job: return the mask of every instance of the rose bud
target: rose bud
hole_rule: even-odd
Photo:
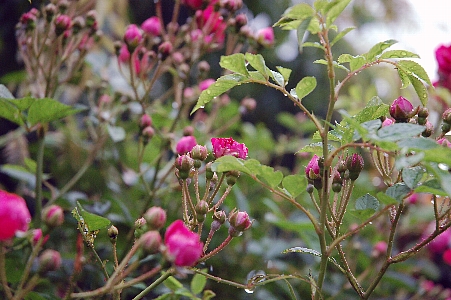
[[[56,205],[51,205],[43,209],[42,214],[43,221],[44,221],[46,225],[52,228],[55,227],[62,225],[64,221],[64,212],[62,208],[60,206]]]
[[[305,169],[305,172],[307,179],[314,180],[319,179],[321,178],[320,169],[318,162],[319,161],[319,157],[315,154],[310,161]]]
[[[155,230],[152,230],[145,233],[140,237],[139,242],[142,248],[146,254],[153,254],[158,253],[161,245],[161,240],[162,242],[161,236],[159,232]]]
[[[110,239],[110,241],[115,242],[117,238],[118,234],[118,228],[113,225],[108,229],[107,233]]]
[[[142,35],[140,30],[137,25],[133,24],[130,24],[126,29],[124,36],[124,41],[127,46],[129,52],[132,53],[138,46],[141,43],[142,39]]]
[[[163,61],[171,54],[173,50],[173,46],[171,42],[167,41],[161,43],[159,47],[158,46],[159,58]]]
[[[415,111],[411,102],[404,98],[404,97],[401,96],[394,100],[389,109],[390,113],[390,114],[396,121],[401,122],[405,122],[415,114]]]
[[[39,269],[38,273],[44,274],[51,271],[54,271],[60,268],[62,261],[61,256],[59,252],[51,249],[45,249],[41,254],[38,259]]]
[[[182,220],[175,220],[167,229],[165,235],[164,242],[166,246],[166,257],[177,266],[193,266],[201,258],[203,251],[203,244],[200,240],[200,236],[198,234],[191,231],[186,227]]]
[[[55,24],[55,32],[57,36],[61,35],[62,34],[71,27],[72,23],[72,22],[71,18],[67,15],[63,15],[65,14],[57,16],[54,22]]]
[[[196,140],[194,136],[183,136],[178,142],[176,146],[176,152],[180,155],[186,154],[187,153],[191,151],[197,144]]]
[[[259,44],[260,44],[265,47],[270,47],[274,45],[275,38],[274,36],[274,32],[272,27],[266,27],[257,31],[255,38]]]
[[[243,212],[235,210],[233,210],[229,215],[229,220],[228,220],[231,226],[236,230],[241,232],[249,229],[252,225],[252,221],[251,221],[247,212]]]
[[[353,181],[357,179],[360,173],[363,169],[364,165],[363,157],[359,154],[355,153],[347,157],[346,162],[347,167],[349,171],[349,178]]]
[[[165,225],[166,221],[166,214],[165,210],[160,207],[155,206],[150,208],[145,212],[143,216],[147,223],[149,227],[149,229],[158,230],[162,228]]]
[[[206,147],[201,145],[195,145],[192,149],[190,153],[192,158],[196,160],[204,161],[207,157],[208,155],[208,151]]]
[[[144,32],[152,36],[157,36],[161,35],[162,29],[160,21],[158,17],[154,16],[147,19],[142,23],[141,27]]]

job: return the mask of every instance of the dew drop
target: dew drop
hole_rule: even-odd
[[[372,225],[373,223],[374,222],[369,222],[369,225]]]
[[[254,290],[252,289],[245,289],[245,292],[249,294],[255,293],[254,292]]]
[[[444,171],[448,170],[448,166],[446,164],[440,163],[439,162],[438,167],[442,170],[446,170]]]
[[[216,87],[220,87],[222,85],[219,83],[215,83],[214,86]]]
[[[209,96],[211,94],[211,90],[206,90],[206,92]]]

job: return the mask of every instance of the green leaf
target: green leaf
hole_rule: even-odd
[[[301,148],[297,153],[307,152],[316,154],[320,156],[323,154],[322,142],[314,142],[316,143],[311,143]],[[328,148],[330,152],[336,148],[330,144],[328,144]]]
[[[247,174],[251,174],[250,170],[246,167],[244,165],[243,160],[230,155],[226,155],[215,160],[211,167],[214,172],[227,172],[232,170],[236,170]]]
[[[345,35],[356,28],[357,27],[349,27],[347,28],[342,31],[334,38],[330,44],[332,46],[337,42],[342,39]]]
[[[32,126],[38,123],[46,123],[63,118],[70,115],[80,112],[85,109],[71,107],[55,100],[50,98],[43,98],[41,99],[35,99],[28,109],[28,113],[27,120],[30,126]]]
[[[410,78],[409,80],[409,75],[405,72],[398,68],[397,70],[398,72],[399,77],[401,81],[401,89],[404,89],[408,87],[411,83]]]
[[[364,195],[360,197],[356,200],[355,207],[356,210],[365,210],[370,209],[368,210],[373,210],[373,214],[379,207],[379,201],[373,196],[367,193],[367,194]]]
[[[110,221],[108,219],[98,215],[88,212],[83,208],[79,202],[77,202],[77,207],[74,209],[78,209],[78,213],[80,214],[88,228],[90,232],[91,231],[99,230],[105,228],[110,225]],[[76,219],[79,221],[81,220]]]
[[[207,280],[208,279],[204,276],[200,274],[196,273],[193,277],[190,284],[190,287],[193,294],[200,294],[203,290],[206,284]]]
[[[354,71],[362,67],[367,61],[367,59],[363,56],[357,55],[359,56],[353,56],[349,54],[343,54],[339,56],[338,61],[340,63],[349,63],[351,72],[352,71]]]
[[[424,158],[424,152],[419,152],[419,153],[407,156],[403,155],[397,157],[395,163],[395,168],[400,169],[401,169],[413,166],[418,164],[422,162]]]
[[[307,17],[309,18],[304,19],[299,25],[296,32],[297,34],[297,38],[299,50],[300,53],[302,53],[303,43],[307,34],[308,34],[307,30],[309,26],[312,19],[312,17]]]
[[[248,69],[247,71],[244,54],[240,53],[230,55],[226,56],[221,56],[219,65],[223,68],[231,71],[245,76],[249,76]]]
[[[390,50],[385,52],[378,58],[382,59],[397,58],[420,58],[417,54],[404,50]]]
[[[408,60],[402,60],[397,63],[398,66],[408,73],[410,72],[412,73],[420,79],[424,81],[429,85],[432,86],[432,84],[429,77],[424,69],[421,65],[414,61]]]
[[[283,76],[278,72],[271,70],[270,71],[270,76],[279,86],[284,87],[286,84],[286,82]]]
[[[285,82],[284,86],[285,85],[289,82],[289,78],[291,74],[292,70],[290,69],[279,66],[276,67],[276,68],[281,75],[283,76]]]
[[[415,192],[420,193],[429,193],[434,195],[447,196],[447,194],[442,188],[440,182],[436,179],[432,179],[425,182],[419,186],[415,188]]]
[[[319,43],[317,42],[305,42],[304,44],[303,42],[303,47],[311,47],[320,49],[324,50],[326,48]]]
[[[238,74],[232,74],[226,75],[221,77],[213,84],[209,86],[206,90],[202,91],[197,102],[195,106],[190,113],[192,114],[200,108],[202,108],[212,100],[216,97],[231,89],[236,86],[247,82],[245,82],[248,78],[245,76]]]
[[[283,13],[283,17],[289,18],[291,19],[302,20],[309,17],[313,17],[315,13],[314,9],[309,5],[305,3],[301,3],[293,6],[289,8]],[[277,22],[276,24],[273,26],[277,26]]]
[[[305,176],[301,175],[289,175],[285,177],[284,176],[282,183],[283,186],[285,190],[287,190],[292,198],[296,198],[299,195],[306,190],[307,185],[307,181]]]
[[[367,61],[370,62],[374,61],[376,57],[377,56],[381,54],[382,54],[383,51],[398,42],[395,40],[387,40],[383,42],[380,42],[375,45],[364,55]]]
[[[425,172],[424,168],[420,166],[415,166],[417,167],[408,168],[404,168],[402,171],[402,178],[404,182],[410,189],[414,189],[418,184],[422,178]]]
[[[310,254],[315,256],[320,257],[322,256],[320,252],[313,249],[302,247],[293,247],[288,249],[287,249],[282,252],[283,254],[290,253],[305,253]],[[334,264],[341,272],[345,273],[344,269],[340,266],[338,262],[332,257],[329,257],[328,260]]]
[[[429,164],[425,164],[425,166],[429,172],[433,173],[440,183],[442,189],[446,192],[447,196],[451,197],[451,184],[450,186],[451,179],[451,175],[447,169],[445,170],[444,170],[438,166],[440,165],[435,163],[431,163]]]
[[[166,287],[173,291],[176,291],[183,288],[183,284],[173,277],[174,276],[169,276],[163,283]]]
[[[213,291],[209,290],[205,290],[203,293],[202,298],[202,300],[209,300],[215,297],[216,295]]]
[[[382,192],[378,192],[376,195],[378,200],[385,205],[392,205],[397,203],[399,202],[395,199]]]
[[[425,138],[423,137],[418,137],[416,138],[410,138],[401,140],[397,143],[400,148],[404,148],[407,150],[427,150],[441,147],[434,140]]]
[[[375,96],[377,97],[373,97],[363,110],[358,113],[354,118],[359,122],[361,123],[377,119],[381,117],[382,116],[386,116],[389,111],[389,105],[382,103],[382,102],[379,97]]]
[[[274,171],[274,168],[268,166],[262,165],[261,167],[261,171],[259,175],[259,177],[263,179],[271,188],[275,188],[279,185],[283,178],[283,174],[280,170]]]
[[[392,186],[386,189],[385,194],[394,199],[400,202],[411,192],[411,189],[404,183],[397,183]]]
[[[257,71],[262,75],[263,75],[266,80],[270,77],[269,76],[267,72],[267,68],[265,64],[265,61],[262,55],[260,54],[256,54],[246,53],[245,56],[245,58],[253,68]]]
[[[382,127],[377,133],[378,137],[382,140],[389,141],[398,141],[404,139],[408,137],[412,137],[416,136],[420,134],[424,131],[425,127],[420,125],[407,123],[396,123],[389,126]]]
[[[418,78],[412,75],[407,75],[415,90],[423,106],[426,106],[428,101],[428,95],[426,87],[423,84]]]
[[[23,121],[21,113],[19,109],[7,99],[5,98],[0,98],[0,117],[8,120],[19,125],[23,125]]]
[[[329,27],[342,12],[350,2],[350,0],[337,0],[332,2],[333,4],[328,11],[326,21],[326,26]]]
[[[114,143],[115,142],[119,142],[124,140],[126,136],[126,132],[125,132],[124,128],[117,126],[113,126],[108,124],[107,128],[110,136]]]
[[[308,76],[301,79],[296,86],[295,90],[298,98],[300,100],[312,92],[315,88],[317,84],[316,78],[312,76]]]

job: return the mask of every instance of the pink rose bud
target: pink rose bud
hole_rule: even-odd
[[[130,53],[134,51],[142,41],[142,35],[140,30],[137,25],[133,24],[127,26],[124,36],[124,41],[127,46]]]
[[[206,90],[208,87],[214,83],[215,83],[215,80],[210,78],[204,80],[199,83],[199,89],[202,91]]]
[[[243,1],[241,0],[224,0],[222,1],[221,2],[221,6],[230,11],[234,12],[240,9],[243,5]]]
[[[386,118],[382,123],[382,127],[385,127],[391,125],[395,123],[393,119],[389,118]]]
[[[175,161],[175,166],[178,170],[188,172],[192,169],[194,165],[194,161],[190,156],[186,155],[182,155],[178,157],[177,157]]]
[[[10,239],[14,237],[16,232],[20,231],[24,232],[28,230],[28,225],[31,221],[31,217],[25,201],[23,198],[15,194],[9,193],[0,189],[0,241],[5,241]]]
[[[55,5],[52,3],[50,3],[45,6],[44,10],[46,18],[46,21],[50,23],[51,22],[53,18],[56,13],[57,9]]]
[[[242,13],[243,14],[238,14],[235,18],[235,22],[237,29],[241,29],[243,26],[247,25],[248,21],[246,14]]]
[[[130,52],[128,50],[127,45],[123,44],[125,45],[122,45],[119,51],[118,60],[119,64],[121,64],[128,63],[128,62],[130,58]]]
[[[401,96],[394,100],[389,109],[390,113],[390,114],[396,121],[403,122],[407,122],[408,119],[412,117],[415,113],[413,106],[410,101]]]
[[[56,227],[62,225],[64,221],[64,214],[63,210],[60,206],[56,205],[52,205],[43,209],[42,214],[43,220],[47,226],[52,227]]]
[[[145,212],[143,216],[147,223],[150,228],[151,229],[158,230],[162,228],[165,225],[166,221],[166,214],[165,210],[160,207],[155,206],[150,208]]]
[[[174,52],[172,55],[172,59],[174,64],[177,65],[178,65],[182,64],[185,60],[185,59],[184,55],[180,52]]]
[[[252,223],[247,212],[238,211],[234,210],[229,215],[229,222],[232,227],[237,231],[242,232],[249,229],[251,227]]]
[[[191,231],[186,227],[182,220],[175,220],[167,229],[165,235],[164,242],[166,246],[166,255],[169,261],[173,261],[176,266],[193,266],[201,258],[203,251],[203,244],[200,240],[200,236],[198,234]]]
[[[180,155],[185,154],[189,152],[193,149],[193,147],[197,145],[197,143],[195,137],[190,135],[191,136],[185,136],[180,139],[176,145],[176,152]]]
[[[148,126],[152,126],[152,120],[150,116],[151,115],[145,114],[144,113],[141,117],[140,122],[140,127],[143,128],[147,127]]]
[[[207,158],[208,154],[208,151],[206,147],[201,145],[195,145],[191,151],[190,153],[192,158],[198,160],[203,161]]]
[[[152,36],[157,36],[161,35],[162,28],[161,25],[159,18],[155,16],[154,16],[147,19],[142,23],[141,27],[144,32]]]
[[[186,5],[187,6],[194,10],[200,9],[203,3],[203,0],[182,0],[182,4]]]
[[[378,241],[374,246],[372,252],[372,256],[374,257],[378,257],[385,254],[387,250],[387,243],[384,241]]]
[[[142,132],[142,136],[146,139],[147,139],[147,142],[154,136],[155,132],[155,131],[152,126],[148,126],[144,128],[143,128]]]
[[[347,167],[349,171],[349,178],[352,180],[356,180],[363,169],[364,165],[363,157],[359,154],[355,153],[350,156],[347,157],[346,162]]]
[[[442,118],[445,123],[451,124],[451,108],[449,108],[445,110],[442,115]]]
[[[33,246],[37,246],[36,245],[40,239],[41,241],[42,236],[42,231],[39,227],[38,229],[33,229],[32,234],[32,242]],[[48,240],[49,239],[49,235],[46,235],[43,239],[43,241],[41,242],[41,246],[45,244]]]
[[[163,61],[171,54],[173,50],[173,46],[171,42],[167,41],[164,42],[159,45],[158,50],[160,57],[160,59]]]
[[[24,25],[24,26],[27,31],[30,30],[34,29],[36,26],[36,15],[31,12],[27,12],[22,15],[20,19],[20,23]]]
[[[230,137],[231,138],[212,138],[211,141],[213,148],[213,155],[217,158],[227,155],[231,155],[242,159],[246,159],[248,154],[248,149],[244,143],[237,143],[234,139]]]
[[[256,34],[256,38],[257,42],[265,47],[269,47],[273,46],[275,40],[273,28],[271,27],[265,27],[267,28],[260,29]]]
[[[55,32],[57,36],[61,35],[63,33],[71,27],[72,22],[71,18],[67,15],[63,15],[65,14],[57,16],[54,22],[55,24]]]
[[[51,249],[45,249],[41,254],[38,259],[39,265],[39,273],[43,274],[52,271],[54,271],[60,268],[62,261],[61,256],[59,252]]]
[[[142,248],[146,254],[153,254],[158,253],[161,245],[161,240],[162,242],[161,236],[159,232],[155,230],[152,230],[145,233],[140,237],[139,242]]]
[[[307,179],[314,180],[321,178],[319,163],[319,157],[315,154],[312,158],[307,165],[305,169],[305,172]]]

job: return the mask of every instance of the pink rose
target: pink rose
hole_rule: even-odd
[[[167,248],[167,254],[169,259],[173,261],[176,266],[193,266],[201,258],[203,251],[203,245],[198,234],[191,231],[186,227],[182,220],[175,220],[167,229],[165,235],[164,242]]]
[[[448,46],[442,45],[437,48],[435,52],[436,58],[438,64],[439,72],[444,72],[442,73],[450,74],[451,72],[451,45]]]
[[[28,224],[31,220],[31,217],[29,211],[23,198],[15,194],[9,193],[0,189],[0,241],[4,241],[10,239],[14,237],[17,231],[28,231]]]
[[[305,170],[306,177],[311,180],[319,179],[321,177],[319,163],[318,165],[319,157],[315,154],[309,162],[306,167]]]
[[[160,21],[158,17],[154,16],[152,17],[147,19],[142,23],[141,27],[143,31],[150,35],[157,36],[158,36],[161,34],[161,30],[162,30]]]
[[[212,138],[211,141],[213,148],[214,157],[218,158],[227,155],[231,155],[243,159],[247,158],[248,153],[248,149],[245,144],[236,142],[233,138]]]
[[[257,31],[256,36],[256,40],[262,45],[266,47],[269,47],[273,45],[275,40],[274,32],[272,27],[265,27],[267,28],[263,28]]]
[[[132,24],[128,26],[127,27],[124,36],[124,42],[127,44],[129,52],[133,51],[141,42],[142,40],[142,35],[140,30],[137,25],[133,24]]]
[[[195,145],[198,145],[194,136],[183,136],[178,142],[176,146],[176,152],[180,155],[185,154],[191,151]]]

